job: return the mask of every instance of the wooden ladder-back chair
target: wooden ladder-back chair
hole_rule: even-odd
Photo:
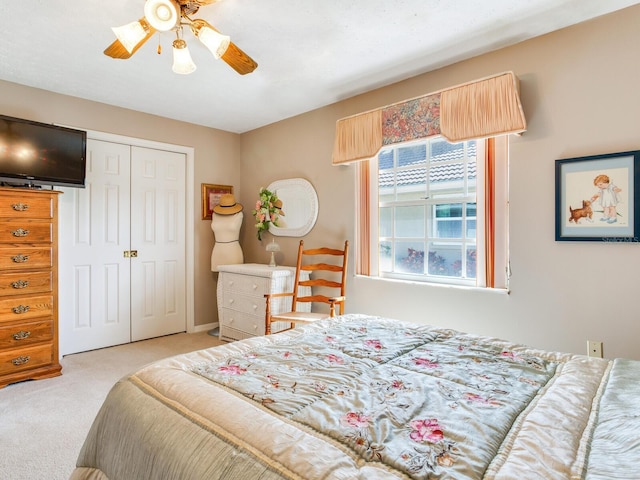
[[[302,239],[299,245],[293,291],[284,293],[265,294],[266,302],[265,331],[267,335],[271,333],[272,322],[288,322],[291,326],[281,331],[293,329],[296,323],[309,323],[336,315],[336,305],[340,315],[344,313],[345,294],[348,254],[348,241],[345,241],[343,250],[324,247],[304,250],[304,244]],[[292,296],[291,311],[283,313],[271,314],[271,299]],[[328,313],[296,311],[298,302],[318,302],[330,305]],[[316,287],[321,287],[323,292],[336,291],[336,296],[329,296],[313,291]],[[306,280],[301,278],[300,271],[308,271],[312,277]],[[323,263],[330,258],[333,258],[332,263]],[[306,274],[301,277],[306,278]]]

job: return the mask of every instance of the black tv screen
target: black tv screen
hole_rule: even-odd
[[[85,131],[0,115],[0,181],[9,185],[30,187],[42,185],[54,185],[76,187],[84,187],[86,167],[86,135]]]

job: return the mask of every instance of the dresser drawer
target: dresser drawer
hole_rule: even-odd
[[[225,328],[232,328],[235,330],[243,332],[250,336],[264,335],[265,331],[265,326],[264,313],[262,316],[252,315],[247,313],[225,308],[221,321],[221,327],[224,331]]]
[[[37,343],[51,342],[53,338],[53,322],[49,320],[37,322],[25,323],[12,326],[0,327],[0,350],[15,349]]]
[[[13,219],[26,218],[33,218],[48,219],[53,218],[53,199],[45,195],[26,195],[23,193],[17,193],[14,195],[0,195],[0,217],[9,217]]]
[[[49,247],[16,247],[12,248],[0,248],[0,270],[11,270],[26,269],[52,267],[52,249]]]
[[[17,244],[33,244],[52,243],[53,239],[52,223],[46,222],[10,221],[12,222],[0,222],[0,243]]]
[[[239,312],[243,312],[248,314],[261,316],[264,320],[266,309],[266,302],[264,296],[254,296],[244,295],[233,292],[224,291],[222,297],[222,307]]]
[[[253,295],[262,297],[264,293],[269,292],[270,278],[245,275],[230,273],[226,273],[221,277],[223,291],[227,292],[231,292],[248,295]]]
[[[53,281],[52,271],[46,271],[8,273],[0,274],[0,297],[18,295],[25,295],[51,292],[53,287]]]
[[[51,344],[22,348],[0,352],[0,375],[4,375],[32,369],[40,366],[44,366],[52,363],[53,357],[52,353],[53,349]]]
[[[54,308],[52,295],[14,297],[0,300],[0,324],[7,322],[25,321],[30,319],[42,317],[51,317]]]
[[[239,340],[256,336],[260,336],[265,334],[265,321],[264,316],[259,317],[245,313],[223,308],[223,313],[220,320],[220,334],[223,339],[230,340]],[[275,333],[290,328],[290,323],[286,322],[272,322],[272,332]]]

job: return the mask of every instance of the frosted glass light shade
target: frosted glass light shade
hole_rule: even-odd
[[[180,15],[180,6],[173,0],[147,0],[144,7],[144,13],[146,19],[152,27],[159,31],[168,31],[174,28],[179,23]]]
[[[175,73],[182,74],[189,74],[196,70],[196,66],[191,57],[185,41],[181,39],[176,39],[173,43],[173,64],[172,69]]]
[[[120,42],[130,54],[133,50],[146,36],[146,32],[139,21],[137,21],[118,27],[112,27],[112,30]]]
[[[200,41],[209,49],[216,59],[219,59],[226,51],[230,43],[230,37],[226,35],[223,35],[216,31],[206,26],[202,26],[198,31],[197,35]]]

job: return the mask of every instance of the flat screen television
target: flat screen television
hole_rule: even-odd
[[[42,185],[67,186],[84,188],[86,167],[86,135],[85,131],[0,115],[0,182],[12,186],[36,188]]]

